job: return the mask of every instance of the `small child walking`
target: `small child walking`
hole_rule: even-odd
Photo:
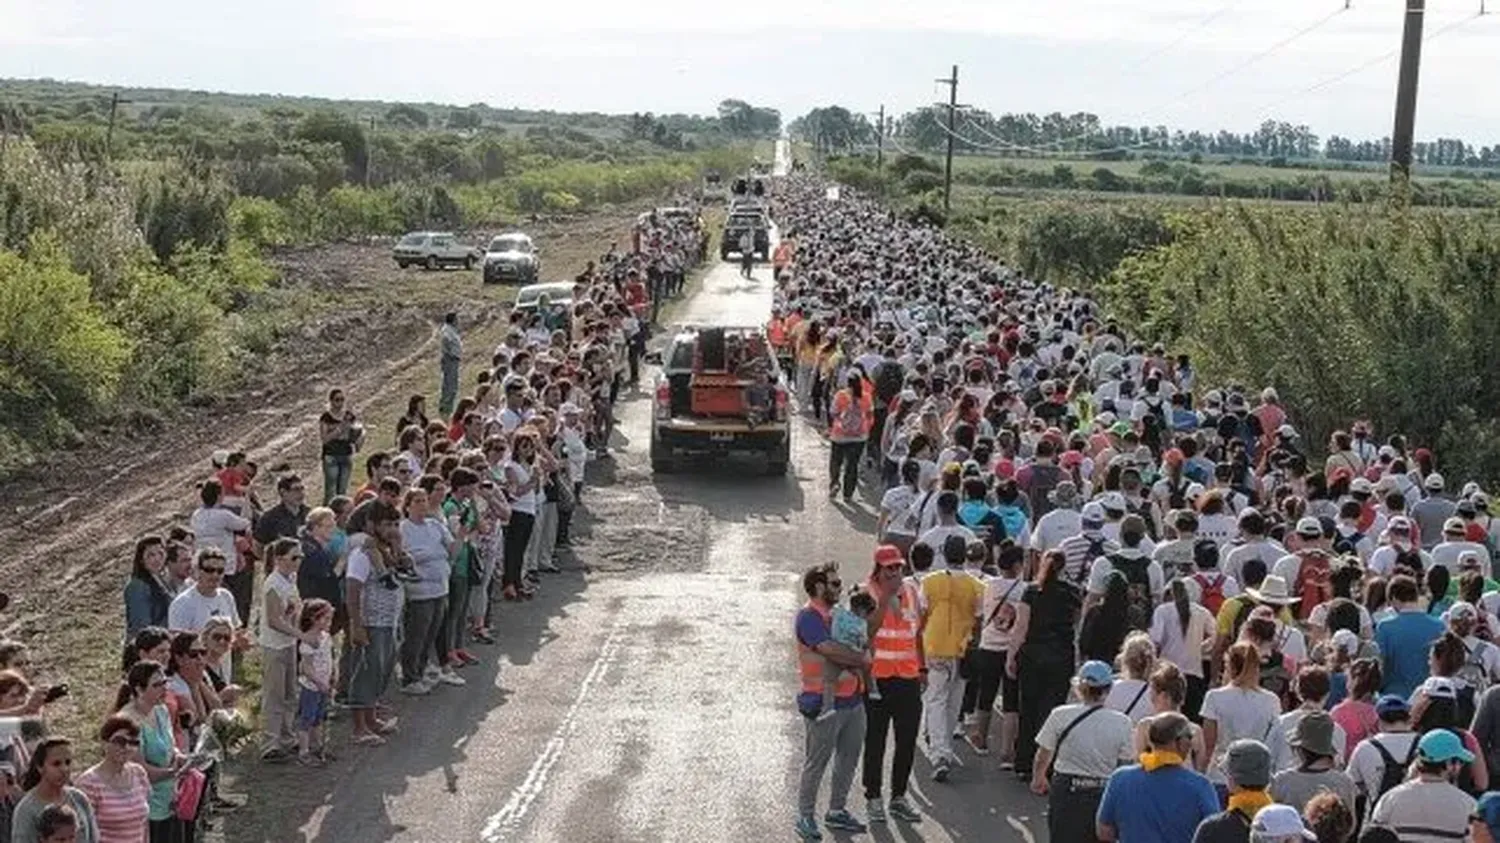
[[[329,704],[334,663],[330,632],[335,611],[329,602],[321,599],[310,599],[304,603],[298,627],[305,634],[310,633],[317,643],[299,642],[299,696],[297,718],[297,732],[300,763],[307,766],[322,766],[332,759],[326,748],[323,731]]]
[[[870,645],[868,619],[877,611],[877,605],[872,595],[865,591],[856,591],[849,596],[849,609],[836,605],[832,609],[831,636],[834,641],[860,653],[866,652]],[[843,672],[854,669],[840,666],[829,660],[825,661],[822,707],[818,720],[833,716],[838,681]],[[857,669],[858,673],[870,699],[880,699],[880,694],[867,669]]]

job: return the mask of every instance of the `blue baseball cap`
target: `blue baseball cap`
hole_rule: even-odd
[[[1410,705],[1406,699],[1397,695],[1387,694],[1378,698],[1375,705],[1377,715],[1384,718],[1396,714],[1410,714]]]
[[[1442,763],[1456,760],[1466,764],[1471,763],[1475,756],[1465,748],[1460,738],[1453,732],[1446,729],[1434,729],[1423,736],[1418,743],[1418,756],[1420,760],[1435,763]]]
[[[1082,685],[1095,688],[1103,688],[1112,685],[1114,678],[1113,672],[1109,665],[1101,661],[1095,660],[1089,660],[1082,664],[1077,673],[1077,681]]]
[[[1472,818],[1484,823],[1490,831],[1493,836],[1500,836],[1500,792],[1489,792],[1481,796],[1478,800]]]

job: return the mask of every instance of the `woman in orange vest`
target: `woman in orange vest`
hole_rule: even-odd
[[[839,390],[833,399],[829,414],[830,420],[829,436],[831,444],[829,497],[833,497],[838,493],[841,479],[844,501],[852,501],[858,481],[859,464],[873,420],[873,392],[858,371],[852,371],[847,375],[845,388]]]
[[[921,608],[916,586],[903,578],[903,554],[895,545],[879,545],[874,552],[874,569],[866,586],[880,608],[880,624],[872,638],[873,660],[871,674],[880,695],[870,694],[866,701],[867,726],[865,737],[862,781],[870,820],[883,821],[886,809],[882,802],[882,777],[888,732],[894,731],[889,813],[902,822],[917,822],[922,818],[907,800],[906,794],[915,755],[917,737],[923,710],[922,693],[926,672],[921,630]]]

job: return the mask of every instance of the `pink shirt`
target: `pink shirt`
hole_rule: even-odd
[[[86,794],[94,808],[99,832],[98,843],[145,843],[148,838],[148,824],[150,784],[145,769],[138,764],[126,763],[125,772],[129,785],[123,790],[108,785],[93,768],[76,777],[73,783]]]
[[[1343,758],[1351,757],[1356,744],[1378,731],[1378,716],[1374,705],[1369,702],[1346,698],[1332,708],[1330,712],[1331,719],[1344,730],[1347,740]]]

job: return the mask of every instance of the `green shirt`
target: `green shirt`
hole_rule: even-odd
[[[443,503],[443,511],[453,533],[456,537],[459,531],[453,528],[454,516],[458,515],[458,523],[472,531],[479,526],[479,515],[477,506],[471,501],[460,501],[450,497]],[[469,566],[477,551],[472,541],[465,540],[453,563],[450,579],[462,578],[467,579],[469,575]]]

